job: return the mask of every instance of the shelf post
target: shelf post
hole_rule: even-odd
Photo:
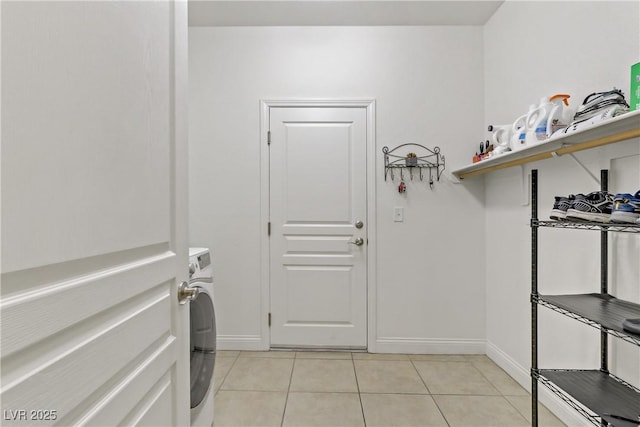
[[[608,294],[608,230],[604,228],[600,231],[601,261],[600,293],[604,294]],[[601,347],[601,371],[609,374],[608,365],[608,334],[601,326]],[[608,191],[608,170],[604,169],[601,172],[601,191]]]
[[[538,172],[536,168],[531,171],[531,277],[531,397],[532,427],[538,427],[538,351],[537,347],[538,343]]]

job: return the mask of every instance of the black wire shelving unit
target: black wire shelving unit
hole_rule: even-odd
[[[531,332],[532,426],[538,427],[538,383],[543,384],[595,426],[636,427],[640,422],[640,390],[636,387],[610,373],[608,365],[609,354],[608,337],[612,336],[640,347],[640,335],[623,330],[622,323],[627,318],[640,318],[640,304],[619,299],[609,294],[608,277],[608,232],[640,233],[640,225],[587,222],[553,221],[542,221],[538,219],[538,171],[534,169],[531,175]],[[555,228],[595,230],[600,232],[600,293],[594,293],[567,295],[542,295],[538,293],[538,228]],[[596,328],[600,330],[600,368],[596,370],[569,370],[539,369],[538,356],[538,306],[547,308]],[[601,191],[608,191],[608,170],[601,170]],[[632,420],[639,420],[633,422],[610,416],[611,414]]]

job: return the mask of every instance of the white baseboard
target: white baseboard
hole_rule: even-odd
[[[264,351],[269,350],[269,346],[265,343],[260,335],[217,335],[217,350],[234,350],[257,351]]]
[[[540,384],[538,388],[538,398],[553,414],[570,427],[592,426],[592,425],[547,388]],[[487,356],[519,383],[524,388],[530,392],[531,390],[531,379],[529,367],[523,367],[512,358],[488,340],[486,346],[486,352]]]
[[[485,354],[485,339],[469,339],[465,340],[455,339],[433,339],[417,338],[395,337],[381,337],[376,340],[375,349],[375,353],[395,353],[418,354]]]

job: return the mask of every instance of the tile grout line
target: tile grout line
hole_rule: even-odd
[[[229,374],[237,362],[239,358],[240,353],[238,353],[234,358],[233,362],[222,379],[217,391],[214,390],[214,393],[213,395],[215,400],[215,396],[222,390],[222,387]],[[216,360],[218,356],[216,354]],[[215,369],[215,364],[214,366],[214,371]],[[215,383],[214,385],[214,389],[215,389]]]
[[[297,352],[294,352],[293,362],[288,386],[287,391],[285,402],[282,414],[282,418],[281,421],[280,426],[283,427],[288,401],[293,375],[297,358]]]
[[[449,422],[444,413],[440,407],[437,402],[426,383],[424,379],[420,374],[420,373],[415,365],[413,359],[409,358],[411,364],[414,368],[420,379],[424,385],[427,390],[428,394],[428,395],[432,400],[440,413],[445,422],[449,427],[451,426]]]
[[[523,419],[527,420],[525,415],[521,413],[521,412],[510,400],[506,398],[506,396],[490,378],[480,369],[471,361],[470,363],[473,368],[480,373],[481,376],[486,379],[489,384],[490,384],[500,393],[500,397],[502,397]],[[498,369],[502,369],[499,366]],[[507,375],[505,371],[506,376]]]
[[[519,415],[528,422],[527,417],[521,412],[519,408],[514,405],[509,399],[507,399],[506,395],[501,395],[501,396],[510,406],[514,408]],[[538,421],[540,421],[539,419]],[[531,410],[531,407],[530,408]]]
[[[428,395],[432,395],[432,393],[429,388],[424,379],[420,374],[417,368],[414,363],[414,361],[410,359],[411,360],[409,360],[416,373],[425,387]]]
[[[481,377],[485,378],[488,383],[502,396],[504,396],[504,395],[501,390],[499,390],[497,386],[488,376],[484,374],[484,372],[480,369],[472,362],[470,362],[470,364],[479,374],[480,372]]]
[[[359,384],[356,367],[355,366],[355,360],[353,357],[353,353],[351,353],[351,357],[352,365],[354,371],[354,375],[358,392],[358,396],[360,404],[362,417],[363,421],[365,427],[367,426],[366,415],[365,417],[364,409],[362,401],[362,396]]]

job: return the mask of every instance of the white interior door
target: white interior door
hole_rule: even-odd
[[[2,116],[1,205],[2,222],[0,315],[1,319],[1,404],[3,425],[122,425],[183,426],[189,424],[188,306],[177,305],[177,283],[187,279],[186,204],[186,2],[1,2],[2,51]]]
[[[367,117],[365,108],[333,107],[271,107],[270,112],[270,220],[272,229],[270,240],[271,347],[339,347],[362,348],[367,346],[367,256],[366,177]]]

